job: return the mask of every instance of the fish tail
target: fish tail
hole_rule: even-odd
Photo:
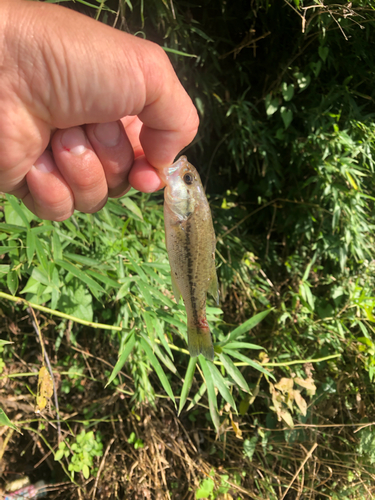
[[[209,360],[213,361],[214,357],[214,349],[211,334],[206,321],[205,324],[197,326],[195,325],[188,325],[187,331],[188,335],[188,346],[189,352],[191,357],[195,357],[202,354]]]

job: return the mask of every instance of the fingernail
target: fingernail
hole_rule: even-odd
[[[120,127],[118,122],[111,122],[105,123],[97,124],[94,130],[94,134],[99,142],[103,144],[104,146],[108,147],[112,147],[116,146],[119,142],[120,138]]]
[[[86,145],[87,143],[85,135],[80,127],[76,127],[71,129],[68,129],[62,134],[61,141],[64,149],[74,155],[79,155],[83,154],[86,150]]]
[[[34,165],[35,169],[41,172],[45,173],[49,173],[53,171],[55,167],[48,154],[44,153],[35,161]]]

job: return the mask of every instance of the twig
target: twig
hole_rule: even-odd
[[[305,458],[295,474],[289,484],[280,500],[283,500],[294,482],[300,472],[317,447],[318,445],[318,443],[314,443],[314,444],[310,450],[307,454]]]
[[[115,438],[112,438],[106,449],[99,467],[96,477],[93,489],[92,498],[93,500],[95,497],[97,488],[99,480],[100,475],[102,471],[110,448],[115,440]]]
[[[39,338],[40,344],[41,344],[42,354],[46,362],[50,376],[52,381],[56,414],[57,427],[58,435],[58,441],[61,442],[61,429],[58,400],[56,386],[52,368],[48,355],[45,349],[43,337],[34,311],[30,305],[28,311],[31,317],[33,326]]]

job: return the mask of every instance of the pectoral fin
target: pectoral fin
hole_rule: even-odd
[[[208,291],[213,297],[217,305],[219,305],[219,293],[217,276],[215,267],[213,265],[213,270]]]
[[[181,294],[174,276],[173,272],[171,270],[171,277],[173,294],[177,304],[179,303],[179,301]]]

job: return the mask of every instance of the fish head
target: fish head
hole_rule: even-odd
[[[187,219],[196,209],[199,205],[200,201],[205,199],[204,191],[199,174],[193,165],[189,163],[186,156],[181,156],[177,161],[170,166],[161,170],[160,176],[166,185],[164,192],[164,199],[169,208],[180,220]]]

